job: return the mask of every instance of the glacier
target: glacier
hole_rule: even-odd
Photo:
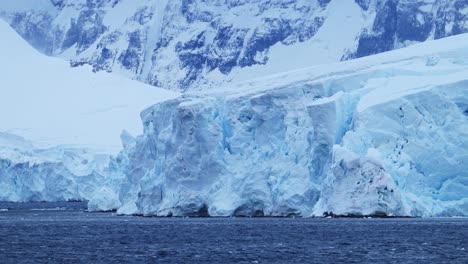
[[[43,53],[67,59],[75,66],[89,64],[96,71],[110,71],[154,85],[173,90],[215,89],[229,82],[237,82],[260,74],[265,75],[327,63],[361,57],[391,50],[426,41],[468,32],[468,1],[464,0],[299,0],[290,1],[278,0],[231,0],[227,1],[185,0],[176,1],[132,0],[15,0],[0,3],[0,17],[4,19],[32,45]]]
[[[67,62],[61,59],[46,56],[35,50],[4,21],[0,21],[0,34],[2,38],[0,45],[0,93],[0,201],[49,201],[90,200],[101,181],[108,180],[106,169],[112,156],[121,150],[121,134],[123,129],[129,134],[138,134],[142,132],[139,116],[141,109],[161,100],[176,98],[179,94],[107,73],[93,73],[90,67],[71,68]]]
[[[87,200],[92,196],[100,181],[105,179],[103,173],[110,159],[110,155],[96,153],[95,151],[83,148],[57,147],[45,149],[35,147],[33,143],[21,137],[3,132],[0,132],[0,201],[27,202]]]
[[[125,148],[111,163],[110,170],[121,185],[103,184],[106,192],[115,191],[108,196],[119,197],[118,213],[165,216],[308,216],[336,215],[417,216],[468,216],[468,70],[467,33],[363,58],[339,63],[316,66],[250,80],[213,90],[189,92],[178,98],[159,103],[141,112],[145,132],[139,137],[123,136]]]

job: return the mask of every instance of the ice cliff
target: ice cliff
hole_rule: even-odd
[[[468,215],[468,51],[468,35],[460,35],[399,50],[341,63],[318,66],[248,81],[208,92],[192,92],[180,98],[160,103],[143,111],[144,134],[136,138],[125,137],[125,148],[111,164],[116,178],[123,179],[120,186],[102,186],[108,190],[114,189],[122,204],[118,209],[119,213],[128,214],[193,216],[198,215],[225,216],[320,216],[326,213],[342,215],[377,215],[442,216]]]
[[[103,172],[109,161],[110,155],[97,154],[91,150],[59,147],[47,149],[36,148],[32,143],[18,136],[5,133],[0,133],[0,201],[13,201],[18,202],[41,201],[55,201],[86,200],[91,198],[100,181],[104,180]]]

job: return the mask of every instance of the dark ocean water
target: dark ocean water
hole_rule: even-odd
[[[24,205],[15,206],[0,204],[0,208],[10,207],[8,211],[0,211],[0,263],[216,263],[468,263],[468,219],[314,219],[248,218],[150,218],[117,216],[111,213],[86,213],[80,204],[47,204],[41,205],[42,210],[31,210],[32,206]]]

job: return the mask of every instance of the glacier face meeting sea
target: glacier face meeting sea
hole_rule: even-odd
[[[143,111],[144,135],[136,138],[127,138],[124,143],[126,147],[112,163],[112,172],[122,176],[122,185],[117,187],[121,204],[117,211],[124,214],[165,215],[264,216],[320,216],[327,212],[340,215],[454,216],[467,215],[467,163],[468,153],[467,78],[468,74],[466,44],[468,35],[462,35],[352,61],[329,65],[323,65],[249,81],[214,91],[189,93],[180,98],[158,104]]]
[[[5,72],[1,88],[7,96],[2,97],[2,120],[0,135],[0,200],[16,202],[86,200],[91,211],[117,210],[119,214],[158,216],[275,216],[302,217],[332,215],[365,216],[468,216],[468,35],[464,34],[468,3],[464,1],[230,1],[223,3],[216,1],[39,1],[21,0],[0,5],[1,31],[8,41],[2,42],[4,59],[1,70]],[[6,23],[41,52],[71,61],[72,70],[66,62],[39,54],[28,47]],[[25,102],[23,92],[33,95]],[[15,83],[13,76],[26,76]],[[117,146],[120,132],[123,148]],[[126,76],[117,78],[105,71]],[[63,78],[49,78],[56,72]],[[137,114],[142,108],[140,127]],[[50,93],[57,97],[48,103]]]

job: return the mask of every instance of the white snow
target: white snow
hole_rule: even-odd
[[[52,4],[50,0],[3,0],[0,6],[0,14],[2,11],[9,12],[22,12],[32,10],[42,11],[40,10],[49,11],[54,10],[54,6]]]
[[[0,131],[21,136],[33,142],[38,147],[50,147],[62,145],[91,148],[107,153],[115,153],[121,149],[120,136],[123,129],[132,134],[138,134],[142,133],[139,118],[140,111],[146,107],[160,101],[176,98],[179,94],[103,72],[93,73],[90,67],[70,68],[68,63],[60,59],[45,56],[36,51],[22,39],[4,22],[0,20],[0,33],[2,40],[0,44],[0,71],[1,75],[0,82]]]
[[[153,17],[153,25],[146,28],[146,35],[147,37],[145,45],[145,57],[144,55],[145,62],[142,68],[141,75],[144,76],[148,76],[149,72],[151,69],[151,62],[153,54],[154,46],[160,40],[163,27],[164,12],[167,5],[168,0],[160,1],[160,4],[156,6],[156,13]]]

